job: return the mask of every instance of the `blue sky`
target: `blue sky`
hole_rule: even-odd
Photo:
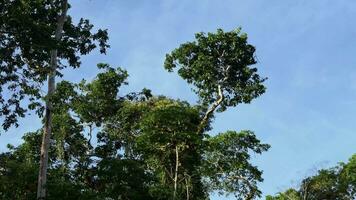
[[[196,98],[189,86],[175,74],[167,73],[163,68],[164,55],[180,44],[194,39],[194,33],[202,31],[207,32],[222,28],[228,31],[240,26],[249,36],[249,42],[257,47],[258,68],[261,74],[268,77],[266,93],[251,104],[238,106],[218,115],[214,123],[214,133],[227,130],[253,130],[262,141],[272,145],[270,151],[260,156],[255,156],[254,161],[264,172],[264,181],[260,186],[264,194],[273,194],[288,187],[297,185],[302,178],[313,173],[318,169],[335,165],[338,161],[346,161],[356,150],[356,125],[355,121],[356,109],[356,27],[354,23],[356,16],[356,1],[348,0],[273,0],[269,1],[255,0],[143,0],[73,0],[71,13],[76,20],[80,17],[90,18],[96,27],[109,28],[111,48],[106,56],[95,54],[84,57],[81,70],[67,70],[64,77],[75,82],[83,78],[90,79],[96,75],[95,63],[104,62],[127,69],[130,75],[128,87],[124,91],[137,91],[144,87],[152,89],[155,94],[161,94],[194,102]],[[23,133],[40,127],[40,121],[28,118],[21,121],[21,126],[0,135],[0,151],[4,151],[7,143],[18,144]],[[225,199],[220,196],[213,199]]]

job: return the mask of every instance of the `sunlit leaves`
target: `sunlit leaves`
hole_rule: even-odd
[[[255,98],[259,96],[265,92],[265,88],[263,84],[265,78],[261,78],[257,72],[257,68],[252,66],[256,63],[255,54],[255,47],[248,43],[246,34],[241,34],[240,29],[228,32],[218,29],[216,33],[197,33],[195,36],[196,40],[192,42],[188,42],[181,45],[170,53],[166,55],[165,68],[169,71],[173,71],[176,67],[178,70],[178,74],[189,83],[195,86],[194,90],[199,96],[202,103],[209,105],[216,101],[219,97],[219,86],[221,87],[224,99],[219,110],[224,110],[230,106],[235,106],[241,103],[249,103]]]

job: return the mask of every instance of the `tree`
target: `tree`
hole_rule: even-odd
[[[217,191],[221,194],[228,194],[233,193],[237,199],[241,199],[251,200],[262,194],[258,189],[257,183],[263,181],[262,173],[257,167],[252,165],[249,161],[251,152],[259,154],[268,150],[270,146],[266,144],[261,144],[252,131],[243,131],[239,133],[232,131],[227,131],[227,132],[216,135],[216,136],[207,138],[206,150],[203,157],[204,159],[202,167],[203,175],[207,181],[206,185],[209,187],[210,191]]]
[[[205,90],[200,97],[200,101],[196,106],[181,100],[170,99],[164,96],[155,96],[146,88],[140,92],[119,95],[120,87],[126,84],[127,72],[119,68],[113,68],[106,64],[98,64],[100,71],[92,81],[82,81],[78,83],[63,81],[56,84],[56,88],[51,95],[45,97],[50,109],[52,126],[51,144],[48,148],[48,164],[47,199],[163,199],[188,199],[204,200],[209,198],[209,192],[217,191],[222,194],[235,194],[237,199],[251,199],[261,195],[256,184],[262,180],[260,169],[250,163],[250,155],[254,153],[259,154],[267,150],[270,146],[261,143],[251,131],[228,131],[212,137],[207,134],[215,110],[223,111],[229,106],[235,106],[240,103],[247,103],[264,92],[263,80],[256,74],[256,70],[248,66],[242,67],[231,58],[225,56],[215,58],[220,66],[228,68],[227,72],[213,68],[206,71],[206,76],[194,75],[192,82],[196,84],[199,91]],[[0,155],[1,174],[0,193],[5,198],[15,198],[6,191],[6,185],[17,185],[21,180],[21,175],[32,170],[40,165],[42,159],[39,140],[42,130],[26,135],[24,144],[11,148],[9,152]],[[217,34],[209,34],[217,44],[223,44],[231,57],[235,52],[237,61],[245,56],[238,57],[236,52],[246,50],[250,45],[242,45],[240,50],[236,46],[242,37],[238,32],[225,33],[219,30]],[[36,196],[32,186],[29,190],[28,184],[36,181],[30,175],[18,188],[16,197],[24,199]],[[29,166],[18,164],[24,158],[32,158]],[[212,84],[208,86],[203,79],[213,79]],[[241,72],[252,70],[250,75],[239,75]],[[230,48],[227,43],[230,39],[235,42]],[[213,73],[222,73],[216,78]],[[65,21],[62,40],[65,35]],[[196,62],[196,70],[201,70]],[[8,173],[17,169],[18,173]],[[200,60],[206,57],[202,54]],[[220,59],[227,59],[223,63]]]
[[[287,190],[286,192],[280,193],[275,197],[270,196],[266,199],[277,200],[291,199],[302,200],[317,200],[324,199],[347,200],[356,199],[356,187],[355,176],[356,170],[355,166],[356,160],[356,156],[354,155],[350,158],[348,163],[341,163],[337,166],[329,169],[325,169],[319,170],[317,174],[306,178],[302,181],[300,186],[297,190],[292,188]]]
[[[9,152],[3,153],[0,154],[0,199],[36,199],[36,187],[37,189],[36,181],[38,174],[39,149],[40,143],[40,135],[37,133],[27,133],[23,138],[25,142],[20,146],[15,148],[14,146],[8,144]]]
[[[149,108],[141,118],[140,125],[141,134],[137,138],[136,148],[146,162],[148,167],[153,170],[155,175],[160,181],[159,183],[161,192],[165,190],[170,191],[171,196],[161,199],[202,199],[206,196],[204,188],[201,181],[201,176],[198,170],[200,166],[200,160],[202,137],[195,133],[200,122],[199,111],[196,107],[191,106],[186,102],[177,101],[161,97],[157,99],[151,99],[148,103]]]
[[[67,81],[62,81],[57,84],[55,92],[52,97],[53,114],[53,124],[52,129],[54,134],[51,137],[51,144],[49,154],[49,162],[48,169],[50,174],[47,183],[48,190],[46,199],[102,199],[111,196],[106,192],[101,197],[97,192],[110,191],[109,186],[104,189],[98,185],[104,184],[105,180],[112,180],[112,176],[106,176],[109,174],[115,174],[120,177],[124,177],[128,174],[135,176],[139,168],[135,171],[134,165],[130,163],[121,163],[122,168],[133,167],[132,172],[128,173],[117,173],[118,165],[112,162],[110,166],[105,168],[111,170],[103,170],[102,166],[107,166],[104,162],[98,166],[94,161],[93,157],[97,156],[92,147],[93,143],[85,136],[91,132],[88,129],[88,112],[82,115],[83,108],[89,108],[94,102],[102,108],[108,108],[113,102],[122,101],[118,96],[119,87],[123,84],[127,76],[126,72],[120,69],[115,69],[106,64],[98,64],[99,68],[102,72],[98,74],[96,78],[90,82],[82,82],[78,84],[74,84]],[[24,136],[24,143],[16,148],[12,147],[9,152],[2,154],[0,159],[3,166],[0,176],[5,178],[0,180],[0,185],[4,186],[0,191],[0,196],[3,199],[33,199],[36,195],[34,184],[37,179],[33,179],[39,173],[30,170],[38,168],[40,161],[40,140],[42,129],[34,133],[29,133]],[[100,117],[90,117],[94,124],[100,123],[102,118],[108,117],[110,113],[104,114],[102,109],[91,109],[90,116],[102,116]],[[16,193],[11,192],[10,187],[16,187]],[[99,177],[99,180],[94,180],[94,177]],[[145,194],[139,191],[140,194]]]
[[[341,183],[345,189],[344,192],[346,192],[348,197],[352,198],[356,198],[356,154],[354,154],[349,160],[349,162],[345,164],[341,164],[342,168],[342,170],[340,174],[340,177],[342,181]]]
[[[212,137],[205,135],[195,134],[200,122],[200,106],[192,106],[186,102],[167,98],[162,96],[157,97],[153,96],[146,90],[140,93],[127,95],[124,99],[118,96],[118,89],[123,82],[126,75],[122,70],[115,70],[107,65],[103,72],[90,82],[75,84],[65,81],[58,83],[56,91],[52,98],[53,102],[53,127],[52,144],[49,153],[48,199],[103,199],[107,198],[124,199],[207,199],[210,191],[218,191],[227,193],[236,193],[237,197],[248,196],[258,196],[259,192],[255,184],[262,180],[260,171],[249,162],[250,152],[260,153],[268,149],[268,145],[263,144],[249,131],[238,133],[231,131]],[[11,162],[20,163],[13,155],[21,154],[31,158],[30,162],[34,167],[28,169],[34,169],[38,166],[40,158],[40,148],[39,139],[41,131],[26,136],[25,143],[11,152],[6,153],[11,158],[4,161],[4,166],[23,166]],[[4,173],[2,177],[0,184],[5,186],[13,180],[13,185],[22,181],[21,174],[28,172],[25,167],[18,170],[22,173],[12,174]],[[105,108],[114,101],[120,105],[118,110],[103,116],[103,109],[95,108],[91,106],[94,100],[99,99],[101,103],[96,102],[100,107]],[[90,124],[87,119],[91,119],[93,124],[103,123],[97,135],[98,141],[94,142],[90,137]],[[27,190],[28,184],[36,181],[30,177],[29,181],[24,182],[17,187],[19,198],[27,198],[23,192]],[[28,190],[30,195],[35,194],[33,188]],[[7,194],[6,198],[13,198],[12,194]],[[7,189],[0,188],[0,194]],[[108,92],[105,88],[112,88]],[[84,136],[89,133],[89,138]],[[90,108],[90,112],[84,108]],[[25,151],[21,150],[26,147]]]
[[[1,73],[0,77],[1,93],[1,114],[4,118],[2,125],[5,130],[16,124],[19,117],[25,117],[26,111],[40,108],[41,106],[38,101],[43,97],[41,89],[50,71],[51,49],[58,49],[58,64],[56,74],[61,75],[60,70],[67,67],[78,68],[81,64],[80,59],[80,55],[85,55],[89,53],[98,46],[100,47],[100,52],[105,53],[108,47],[107,42],[108,38],[107,31],[99,29],[96,33],[92,33],[93,25],[86,19],[81,19],[77,25],[72,20],[71,16],[67,16],[63,26],[62,36],[60,41],[56,41],[54,38],[59,15],[62,9],[62,0],[51,1],[43,0],[16,0],[14,1],[2,1],[0,4],[0,37],[1,41],[0,46]],[[30,103],[26,103],[29,99]]]
[[[38,185],[38,199],[44,198],[46,193],[45,189],[46,181],[48,157],[48,151],[51,132],[52,120],[52,108],[51,97],[55,90],[55,77],[60,74],[59,70],[69,66],[76,68],[80,66],[80,55],[86,55],[96,47],[95,41],[98,41],[101,53],[105,53],[108,46],[106,43],[108,38],[106,30],[100,30],[96,33],[91,32],[93,27],[88,20],[81,19],[78,25],[74,25],[70,16],[67,15],[67,11],[70,6],[66,0],[57,0],[53,1],[43,0],[16,0],[14,1],[2,1],[0,7],[0,37],[1,41],[0,46],[0,61],[1,72],[0,77],[1,93],[5,92],[9,95],[1,95],[0,100],[1,107],[0,116],[4,116],[4,121],[2,125],[5,131],[13,125],[19,126],[17,122],[19,117],[24,117],[28,109],[32,110],[36,109],[38,114],[42,117],[42,111],[45,110],[44,125],[44,131],[41,150],[41,158]],[[48,91],[44,98],[46,103],[44,108],[39,100],[45,96],[40,93],[43,83],[48,78]],[[24,107],[25,102],[30,102]]]
[[[262,84],[267,78],[261,78],[257,72],[257,68],[251,66],[256,64],[255,55],[255,47],[247,43],[247,35],[241,33],[240,29],[226,33],[222,29],[218,29],[217,33],[198,33],[195,35],[196,41],[184,43],[178,48],[167,54],[164,66],[168,71],[172,72],[174,68],[178,68],[178,74],[190,84],[195,86],[194,90],[199,97],[203,106],[209,107],[202,118],[198,131],[201,132],[206,128],[209,120],[213,115],[215,110],[222,111],[231,106],[236,106],[241,103],[249,103],[255,98],[259,96],[265,92],[265,86]]]
[[[262,172],[249,162],[251,152],[259,154],[267,150],[270,145],[262,144],[251,131],[243,131],[239,133],[231,131],[212,137],[205,134],[201,135],[196,132],[201,121],[200,112],[201,106],[192,106],[185,102],[174,100],[162,97],[152,97],[143,101],[126,101],[117,114],[104,128],[100,135],[105,144],[99,148],[101,152],[111,152],[109,157],[115,158],[118,153],[122,159],[132,159],[143,162],[147,171],[151,172],[153,178],[150,185],[151,195],[156,199],[208,199],[208,192],[218,191],[222,194],[234,193],[238,199],[244,197],[251,199],[261,194],[257,187],[257,183],[263,180],[261,176]]]
[[[301,200],[301,198],[299,192],[294,189],[288,189],[288,190],[282,193],[280,193],[276,196],[275,197],[268,195],[270,196],[266,196],[266,200]]]
[[[50,139],[52,132],[52,101],[49,99],[47,99],[45,107],[44,131],[41,148],[41,156],[39,174],[38,178],[37,199],[45,199],[46,195],[47,174],[48,164],[48,152],[50,143]],[[55,48],[50,50],[50,59],[48,79],[48,86],[47,98],[51,98],[55,91],[55,80],[57,68],[58,50],[59,49]],[[57,26],[54,35],[55,40],[57,41],[61,40],[63,29],[64,24],[67,16],[68,4],[67,0],[63,0],[61,7],[61,13],[58,18],[57,22]]]
[[[103,160],[110,159],[116,159],[134,161],[141,164],[150,175],[151,178],[149,186],[150,196],[155,199],[181,199],[186,192],[187,173],[199,168],[197,156],[201,141],[201,137],[195,133],[199,120],[199,112],[197,108],[190,106],[187,102],[177,101],[161,96],[155,97],[148,93],[144,91],[133,99],[124,101],[121,107],[115,116],[106,123],[103,130],[99,133],[98,137],[104,144],[98,146],[98,150]],[[202,184],[197,180],[193,188],[189,188],[192,197],[194,192],[197,199],[206,193],[204,190],[200,190]],[[200,179],[199,175],[190,180]]]
[[[213,116],[215,111],[221,112],[225,111],[228,107],[234,107],[241,103],[249,103],[256,98],[265,92],[265,87],[263,83],[267,78],[261,78],[257,72],[257,68],[251,66],[256,64],[255,55],[255,48],[247,42],[247,35],[242,33],[240,29],[225,33],[222,29],[218,29],[216,33],[198,33],[195,35],[196,41],[184,43],[167,55],[164,66],[170,73],[177,67],[178,74],[190,84],[193,84],[195,93],[199,96],[199,103],[203,109],[199,124],[195,133],[202,134],[209,129],[210,121]],[[251,198],[260,194],[252,182],[248,189],[244,185],[238,183],[241,179],[233,183],[228,174],[238,168],[231,169],[210,169],[209,175],[216,173],[221,173],[219,178],[215,178],[215,182],[210,182],[216,185],[214,189],[226,190],[230,192],[234,189],[241,190],[245,195],[249,189]],[[255,171],[248,175],[251,180],[241,181],[247,184],[255,179],[261,181],[259,171],[255,167]],[[215,151],[220,151],[221,155],[225,154],[224,150],[217,145]],[[234,161],[237,157],[230,158],[226,155],[230,163]],[[267,150],[268,146],[259,148],[260,152]],[[226,135],[227,138],[231,134],[231,132]],[[248,167],[252,170],[252,166],[243,166]],[[198,160],[203,160],[199,157]],[[238,176],[235,176],[236,181]],[[222,135],[220,139],[224,138]],[[248,145],[254,145],[253,143]]]

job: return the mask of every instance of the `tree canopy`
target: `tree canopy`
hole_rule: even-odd
[[[144,88],[140,91],[127,92],[129,73],[123,68],[104,63],[86,66],[98,71],[94,79],[75,82],[63,78],[63,68],[81,68],[81,58],[96,49],[104,55],[109,47],[107,30],[94,28],[88,19],[73,20],[68,11],[71,7],[69,0],[6,0],[0,2],[0,114],[2,130],[6,131],[13,126],[18,127],[20,119],[34,112],[42,118],[43,126],[23,134],[22,143],[16,146],[8,144],[6,151],[0,153],[0,200],[17,199],[57,200],[61,199],[76,200],[208,200],[212,193],[232,197],[238,200],[251,200],[263,197],[259,185],[263,180],[263,173],[251,159],[269,150],[270,146],[259,139],[253,130],[224,130],[218,132],[212,127],[217,112],[221,113],[243,104],[249,104],[266,92],[265,82],[267,78],[260,74],[257,68],[256,50],[240,27],[231,31],[197,32],[193,41],[185,42],[166,54],[163,66],[168,72],[174,72],[189,84],[198,98],[197,103],[153,93],[150,89]],[[304,178],[298,186],[273,195],[265,196],[266,200],[356,200],[356,154],[347,162],[328,169],[322,169],[312,176]],[[61,81],[56,83],[56,77],[61,77]]]
[[[52,97],[53,113],[53,132],[49,155],[48,199],[101,199],[105,198],[124,199],[208,199],[210,192],[218,191],[222,194],[234,194],[237,199],[253,199],[261,194],[256,184],[262,180],[262,171],[250,163],[250,157],[251,153],[259,154],[268,150],[269,145],[261,143],[256,137],[252,131],[229,131],[212,136],[206,133],[201,134],[197,132],[205,113],[206,109],[199,104],[193,105],[185,101],[172,99],[162,96],[152,95],[150,90],[144,89],[140,92],[125,94],[119,94],[121,86],[127,84],[128,73],[120,68],[114,68],[107,64],[100,63],[97,68],[102,71],[91,81],[82,81],[78,83],[72,83],[66,80],[57,83],[56,90]],[[20,198],[31,198],[35,197],[34,184],[40,159],[40,139],[42,130],[25,134],[24,143],[17,147],[10,146],[9,151],[1,154],[1,185],[7,186],[0,189],[0,196],[4,199],[14,197],[14,193],[9,193],[8,186],[16,185],[16,194]],[[21,180],[25,177],[27,181]]]
[[[93,26],[88,19],[80,19],[79,22],[74,22],[71,16],[67,16],[63,26],[62,36],[59,41],[54,38],[56,32],[58,16],[62,8],[62,0],[15,0],[13,1],[1,1],[0,6],[0,93],[0,116],[5,117],[1,127],[6,130],[13,125],[18,125],[17,121],[19,117],[25,117],[28,110],[37,110],[37,113],[41,116],[44,109],[41,99],[45,96],[41,91],[44,83],[51,70],[50,64],[52,49],[58,49],[58,55],[59,61],[56,70],[56,75],[61,76],[60,70],[67,67],[77,68],[81,65],[80,56],[88,54],[98,46],[101,53],[105,53],[109,45],[107,44],[108,34],[106,30],[99,29],[94,31]]]
[[[52,144],[49,152],[50,156],[48,191],[48,199],[101,199],[105,198],[124,199],[207,199],[211,191],[219,191],[223,194],[234,193],[238,199],[251,198],[261,195],[256,184],[262,180],[261,176],[262,172],[249,162],[251,151],[259,154],[267,150],[270,146],[261,143],[251,131],[244,131],[240,132],[230,131],[213,136],[196,134],[201,118],[200,106],[192,106],[188,102],[172,99],[162,96],[154,96],[146,89],[140,92],[122,96],[118,95],[119,87],[125,83],[126,71],[99,64],[103,71],[91,82],[81,82],[76,84],[65,81],[58,83],[56,92],[53,97],[54,107]],[[39,159],[41,130],[24,135],[24,143],[17,147],[10,146],[9,151],[1,154],[0,159],[1,166],[0,197],[5,199],[14,197],[14,193],[9,191],[9,187],[16,186],[16,193],[19,198],[33,198],[35,194],[35,186],[37,170]],[[83,108],[88,108],[97,97],[101,97],[102,109],[116,101],[118,109],[111,112],[105,112],[105,117],[91,117],[92,116],[103,116],[101,109],[90,109],[90,117],[86,113],[81,115]],[[108,77],[116,77],[109,82],[113,89],[106,91],[104,86],[108,85]],[[95,131],[96,141],[92,137]]]
[[[195,35],[196,41],[184,43],[170,53],[166,55],[166,59],[164,65],[167,70],[171,72],[176,68],[179,75],[190,84],[194,85],[194,92],[198,95],[203,106],[209,107],[201,123],[200,129],[205,128],[206,123],[213,114],[216,109],[221,112],[232,106],[236,106],[241,103],[249,103],[255,98],[259,96],[265,92],[265,87],[263,83],[267,78],[261,78],[257,72],[257,68],[253,66],[256,62],[255,55],[255,47],[248,43],[247,38],[247,34],[242,33],[240,28],[226,33],[222,29],[218,29],[216,33],[210,33],[206,34],[202,32]]]
[[[166,55],[164,66],[169,72],[178,67],[178,75],[194,86],[194,90],[200,99],[195,104],[178,99],[152,94],[151,90],[145,88],[138,92],[122,94],[121,86],[127,85],[128,72],[101,62],[97,66],[99,72],[93,80],[83,80],[76,83],[64,79],[56,84],[55,78],[62,75],[61,70],[68,67],[77,68],[81,66],[81,56],[88,54],[94,49],[99,48],[100,53],[106,53],[108,38],[107,30],[97,29],[85,18],[75,23],[67,11],[72,7],[67,0],[15,0],[0,2],[0,115],[3,129],[7,130],[13,125],[18,126],[18,120],[33,109],[43,120],[44,126],[23,135],[23,143],[17,146],[8,145],[8,151],[0,153],[0,199],[120,199],[124,200],[141,199],[187,199],[202,200],[209,199],[210,192],[217,192],[222,195],[233,195],[238,199],[251,199],[262,196],[257,184],[263,180],[262,171],[251,163],[251,154],[260,154],[268,150],[270,146],[261,142],[251,130],[238,131],[230,130],[220,133],[213,133],[211,126],[213,116],[216,111],[220,112],[243,103],[249,103],[265,92],[264,79],[257,72],[255,54],[255,47],[248,43],[246,34],[241,33],[240,29],[228,32],[219,29],[214,33],[196,33],[196,41],[186,43]],[[45,87],[49,92],[41,92]],[[46,80],[49,86],[43,86]]]
[[[351,157],[347,163],[341,163],[337,166],[332,168],[319,170],[317,174],[303,179],[300,185],[297,189],[292,188],[275,196],[267,196],[265,200],[286,200],[290,199],[297,200],[317,200],[324,199],[347,200],[356,199],[356,183],[355,179],[356,175],[356,154]]]

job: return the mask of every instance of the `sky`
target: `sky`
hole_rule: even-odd
[[[249,35],[249,43],[256,45],[257,67],[261,75],[269,78],[266,82],[267,92],[249,105],[240,105],[216,116],[213,126],[213,134],[229,130],[252,130],[262,142],[270,144],[272,148],[262,155],[253,155],[253,161],[263,172],[264,182],[259,185],[264,195],[276,193],[292,186],[297,186],[303,177],[316,173],[317,169],[333,166],[342,161],[344,162],[356,152],[356,125],[355,121],[356,109],[356,27],[354,22],[356,18],[356,0],[272,0],[268,1],[258,0],[104,0],[72,0],[72,8],[69,13],[77,20],[81,17],[89,18],[96,27],[109,29],[111,48],[107,55],[92,54],[83,58],[83,66],[77,70],[66,70],[64,78],[73,81],[93,78],[97,72],[96,63],[103,62],[122,67],[130,72],[129,85],[122,91],[137,91],[145,87],[151,89],[154,94],[161,94],[195,103],[197,98],[188,85],[175,74],[166,72],[163,67],[164,56],[182,43],[193,40],[196,32],[214,32],[218,28],[229,31],[241,26],[243,31]],[[19,144],[23,133],[38,129],[41,125],[39,120],[29,117],[21,121],[20,127],[0,135],[0,151],[6,150],[6,143]],[[228,197],[218,197],[213,195],[212,199],[233,199]]]

